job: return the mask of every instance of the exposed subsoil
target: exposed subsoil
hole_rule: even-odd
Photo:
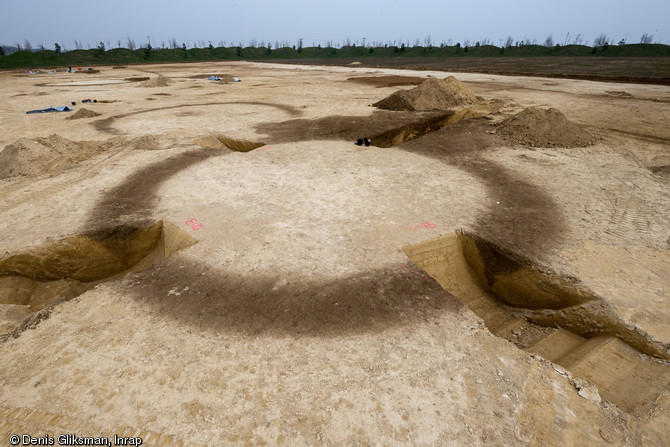
[[[84,292],[60,295],[67,285],[41,285],[34,298],[16,299],[0,305],[0,326],[7,335],[0,344],[1,437],[23,432],[96,436],[124,427],[178,445],[492,445],[664,445],[669,424],[666,367],[661,360],[670,341],[668,301],[670,259],[668,178],[663,172],[670,133],[660,117],[666,116],[670,94],[665,87],[524,79],[466,74],[457,76],[484,104],[434,112],[376,110],[369,106],[394,92],[387,83],[346,81],[353,76],[399,76],[444,78],[446,74],[351,68],[295,67],[267,64],[234,63],[150,66],[145,71],[172,79],[159,96],[134,84],[35,86],[29,76],[6,76],[0,86],[13,93],[0,115],[8,130],[0,136],[1,154],[26,173],[0,180],[0,253],[10,269],[2,274],[5,295],[50,266],[69,272],[49,281],[99,278],[88,271],[119,274]],[[576,125],[601,137],[593,146],[543,148],[510,142],[499,135],[500,123],[529,107],[555,108]],[[128,267],[155,245],[135,235],[159,221],[172,223],[197,243],[129,274]],[[120,100],[96,106],[104,119],[67,121],[61,116],[25,116],[42,91],[56,104],[96,95]],[[138,76],[142,68],[101,69],[102,82]],[[248,83],[213,83],[201,77],[209,73],[232,73]],[[373,147],[359,147],[352,143],[363,137],[373,138]],[[467,116],[468,107],[495,106]],[[71,79],[64,74],[53,82],[65,84]],[[551,121],[563,132],[565,121]],[[467,235],[459,249],[457,234]],[[90,257],[111,261],[95,265]]]

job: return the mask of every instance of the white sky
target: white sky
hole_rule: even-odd
[[[82,42],[84,48],[95,47],[100,41],[117,48],[119,39],[124,46],[130,36],[138,45],[145,43],[150,35],[152,46],[157,47],[173,38],[190,46],[196,41],[212,42],[216,47],[221,42],[248,45],[250,40],[276,42],[288,41],[292,46],[301,37],[305,46],[331,41],[339,46],[348,38],[353,42],[396,41],[413,42],[418,38],[423,42],[428,35],[434,44],[451,39],[453,44],[467,39],[472,43],[487,38],[498,46],[510,34],[515,41],[528,38],[542,43],[551,34],[555,43],[564,43],[569,31],[571,43],[578,33],[589,43],[602,32],[615,42],[627,37],[627,43],[638,43],[643,33],[653,34],[655,42],[670,43],[670,0],[607,0],[563,0],[559,1],[503,0],[418,0],[412,1],[384,0],[286,0],[282,1],[256,0],[132,0],[0,0],[0,45],[13,45],[28,39],[34,48],[41,44],[52,49],[56,41],[67,49],[74,49],[76,40]]]

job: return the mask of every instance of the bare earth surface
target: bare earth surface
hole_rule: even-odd
[[[106,67],[91,75],[0,73],[0,148],[38,155],[25,164],[5,149],[0,159],[44,168],[4,174],[0,182],[0,318],[0,354],[0,443],[7,446],[10,434],[102,436],[143,436],[146,445],[372,445],[377,446],[668,445],[670,421],[670,146],[670,87],[539,78],[404,70],[235,63]],[[575,278],[597,301],[609,320],[580,320],[581,327],[591,324],[614,354],[602,361],[579,348],[560,361],[509,337],[472,303],[491,292],[467,282],[454,267],[434,274],[415,247],[440,245],[461,229],[561,277]],[[434,112],[381,111],[370,105],[409,85],[385,87],[348,78],[385,76],[380,85],[393,85],[391,75],[441,79],[453,74],[483,100],[501,100],[503,106],[390,148],[375,147],[375,135],[432,116]],[[496,124],[528,107],[555,108],[598,139],[593,146],[532,148],[499,137]],[[174,239],[185,243],[123,274],[153,249],[150,240],[169,247]],[[26,111],[74,102],[74,112],[26,115]],[[557,320],[588,308],[588,304],[544,312]],[[243,140],[245,152],[233,151],[230,139]],[[352,144],[363,137],[373,138],[371,148]],[[554,323],[531,329],[536,333],[557,330]],[[85,107],[81,119],[66,119]]]

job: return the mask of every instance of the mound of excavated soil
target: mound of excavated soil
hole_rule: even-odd
[[[578,125],[570,121],[558,109],[552,108],[545,110],[538,108],[530,107],[499,123],[497,133],[507,139],[517,143],[533,147],[582,147],[594,144],[596,140],[594,136],[584,130]]]
[[[373,105],[380,109],[400,111],[402,110],[417,111],[444,110],[463,105],[472,104],[476,104],[480,101],[468,88],[454,77],[450,76],[443,80],[435,79],[428,79],[413,89],[407,90],[401,90],[394,93]]]
[[[160,75],[156,78],[154,78],[140,83],[139,86],[142,87],[165,87],[169,85],[170,83],[170,79],[162,75]]]
[[[152,135],[145,135],[132,139],[127,145],[136,150],[157,150],[161,149],[158,138]]]
[[[69,120],[88,118],[96,117],[101,115],[101,114],[91,110],[84,108],[82,108],[78,110],[72,115],[67,117],[66,119]]]
[[[33,139],[22,138],[4,148],[0,153],[0,179],[5,179],[20,176],[32,177],[47,174],[58,174],[78,163],[110,149],[120,148],[126,143],[125,139],[117,137],[104,141],[89,141],[75,142],[62,137],[54,133],[50,137]]]

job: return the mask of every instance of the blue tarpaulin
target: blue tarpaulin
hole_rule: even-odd
[[[221,80],[221,78],[216,76],[210,76],[208,79],[208,80],[219,81]]]
[[[29,114],[41,113],[62,112],[68,112],[72,110],[72,109],[66,106],[61,106],[59,107],[51,107],[44,109],[42,109],[32,110],[25,113]]]

